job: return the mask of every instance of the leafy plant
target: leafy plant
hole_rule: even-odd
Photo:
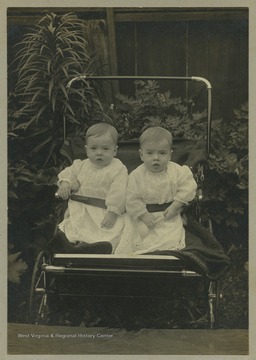
[[[21,259],[19,257],[21,253],[19,252],[17,253],[9,254],[8,257],[8,281],[18,284],[20,283],[20,278],[25,271],[26,271],[28,267],[26,263]]]
[[[46,13],[36,26],[28,33],[20,43],[16,44],[18,50],[14,62],[16,67],[17,83],[12,98],[16,105],[10,107],[9,122],[9,136],[12,143],[20,145],[23,149],[22,160],[25,154],[30,163],[35,161],[37,165],[44,166],[49,162],[55,165],[58,163],[58,154],[66,129],[68,134],[84,131],[94,114],[100,111],[101,105],[97,92],[91,86],[86,79],[81,78],[78,87],[75,83],[67,90],[67,85],[70,80],[85,74],[95,73],[95,63],[88,50],[88,43],[85,36],[86,23],[79,19],[73,14],[58,16],[52,13]],[[63,127],[63,120],[67,122]]]
[[[30,250],[36,253],[52,235],[56,224],[59,205],[54,198],[57,173],[67,164],[67,160],[61,153],[64,138],[83,133],[92,122],[97,121],[97,117],[101,116],[102,108],[99,98],[100,92],[96,84],[92,84],[80,75],[97,73],[98,64],[91,52],[91,48],[86,37],[86,22],[78,19],[76,15],[70,13],[59,16],[53,13],[46,13],[39,22],[15,45],[16,55],[8,70],[15,69],[8,75],[17,78],[16,84],[9,96],[8,117],[8,181],[9,241],[15,245],[17,251]]]
[[[174,98],[169,90],[163,93],[160,92],[159,84],[155,81],[143,81],[135,81],[136,88],[134,97],[130,97],[119,93],[117,96],[118,103],[115,108],[112,105],[112,116],[115,125],[118,129],[122,139],[138,138],[145,127],[153,125],[158,125],[168,129],[173,133],[174,137],[178,138],[191,137],[189,133],[191,119],[195,116],[192,113],[194,104],[192,100],[185,100],[180,97]],[[205,112],[200,114],[201,118],[206,116]]]
[[[239,109],[234,110],[234,119],[230,122],[226,122],[222,119],[214,120],[212,126],[211,147],[211,151],[208,162],[209,166],[206,176],[205,183],[205,194],[204,203],[206,212],[209,213],[216,223],[225,225],[229,230],[230,234],[235,241],[243,245],[247,245],[248,207],[248,103],[242,105]]]

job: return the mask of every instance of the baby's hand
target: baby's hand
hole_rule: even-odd
[[[155,224],[155,219],[153,215],[151,213],[147,212],[145,213],[140,216],[139,215],[139,220],[141,221],[150,229],[154,228]]]
[[[176,216],[178,215],[178,214],[177,210],[173,209],[169,206],[165,211],[164,214],[165,220],[170,220]]]
[[[179,214],[184,206],[184,203],[180,202],[181,201],[174,200],[172,204],[164,211],[164,216],[166,220],[170,220]]]
[[[118,215],[115,213],[111,211],[108,211],[105,216],[101,223],[101,227],[104,227],[109,229],[113,227],[116,222]]]
[[[62,199],[67,200],[70,195],[71,191],[71,187],[69,183],[70,182],[64,181],[62,181],[59,186],[58,193],[58,194]]]

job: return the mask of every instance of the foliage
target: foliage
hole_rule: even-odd
[[[205,209],[218,224],[223,224],[230,229],[233,237],[241,243],[247,240],[248,202],[248,104],[246,103],[239,109],[234,110],[234,119],[230,122],[226,122],[222,119],[214,120],[212,126],[211,147],[211,151],[208,162],[208,166],[205,182]]]
[[[21,253],[19,252],[17,253],[9,254],[8,257],[8,281],[19,284],[20,282],[20,276],[26,271],[28,267],[26,263],[21,259],[19,257]]]
[[[192,100],[187,101],[181,97],[173,98],[169,90],[163,93],[160,93],[160,87],[156,81],[135,81],[136,88],[134,97],[130,97],[122,94],[117,95],[118,104],[113,109],[111,116],[113,117],[115,125],[119,131],[121,138],[125,139],[138,138],[145,127],[157,125],[161,126],[170,130],[175,138],[191,137],[189,131],[192,119],[196,119],[207,116],[205,112],[198,114],[192,114],[194,104]]]
[[[97,62],[91,52],[91,47],[86,37],[87,31],[87,23],[79,19],[75,15],[70,13],[59,16],[53,13],[46,13],[39,22],[15,45],[16,55],[13,62],[9,68],[9,76],[17,79],[15,87],[9,95],[8,118],[8,200],[9,222],[9,242],[14,245],[16,251],[30,250],[36,253],[53,234],[59,212],[60,205],[54,198],[57,174],[67,163],[66,157],[60,154],[65,135],[71,136],[83,133],[90,123],[94,122],[102,112],[102,107],[99,98],[100,93],[96,83],[92,88],[86,79],[81,78],[81,74],[97,74]],[[72,80],[72,86],[67,86]]]
[[[49,162],[55,165],[58,161],[58,151],[63,140],[64,133],[63,118],[67,123],[67,132],[70,134],[84,130],[94,114],[101,110],[101,105],[96,92],[85,79],[80,79],[78,87],[75,83],[68,90],[67,85],[70,80],[83,74],[90,74],[95,73],[95,64],[88,51],[88,43],[85,36],[85,23],[72,14],[66,14],[62,16],[58,16],[52,13],[46,13],[36,26],[28,33],[20,43],[16,44],[17,52],[14,62],[16,68],[17,82],[14,92],[10,97],[9,128],[9,136],[12,142],[12,148],[16,145],[22,146],[23,150],[21,159],[29,159],[29,163],[34,162],[38,165],[45,166]]]

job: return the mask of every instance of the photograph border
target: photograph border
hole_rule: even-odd
[[[95,1],[87,1],[77,0],[73,2],[64,0],[63,1],[51,0],[44,2],[40,0],[10,0],[1,2],[0,9],[1,18],[0,31],[2,41],[0,61],[0,69],[2,77],[0,113],[1,117],[0,146],[3,164],[7,164],[7,143],[6,139],[7,129],[7,85],[7,38],[6,34],[7,24],[7,11],[8,7],[43,7],[47,8],[54,7],[58,7],[62,8],[69,7],[158,7],[238,7],[249,7],[249,129],[249,146],[250,162],[249,183],[253,185],[253,176],[255,172],[255,145],[256,123],[253,118],[256,108],[254,97],[254,88],[256,84],[256,25],[254,25],[256,13],[256,3],[252,0],[246,1],[225,0],[221,1],[203,0],[180,0],[160,1],[146,0],[130,1],[126,0],[114,1],[97,1],[97,6]],[[58,355],[54,354],[48,355],[9,355],[7,351],[7,289],[6,284],[7,270],[7,171],[2,171],[0,191],[1,191],[1,205],[0,232],[1,236],[0,245],[0,249],[2,256],[0,276],[1,276],[2,288],[0,302],[1,306],[0,319],[1,323],[0,336],[1,346],[0,355],[0,359],[28,359],[61,359],[64,357],[69,358],[74,356],[78,359],[82,359],[86,356],[87,359],[106,358],[119,357],[123,359],[146,357],[150,359],[172,358],[187,359],[198,358],[198,355],[87,355]],[[249,355],[218,355],[222,359],[254,359],[256,355],[256,344],[255,340],[256,322],[256,300],[255,285],[256,263],[255,259],[256,249],[254,238],[254,234],[256,230],[255,222],[256,206],[256,192],[250,187],[249,195],[249,268]],[[214,359],[216,355],[200,355],[200,359]]]

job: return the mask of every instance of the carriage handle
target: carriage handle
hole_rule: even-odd
[[[78,76],[71,79],[68,83],[66,87],[67,91],[67,95],[70,88],[74,82],[82,80],[140,80],[168,80],[195,81],[202,82],[205,84],[207,91],[207,149],[207,153],[209,156],[210,150],[211,126],[211,122],[212,100],[212,87],[210,82],[206,78],[195,76],[188,77],[172,76],[103,76],[89,75],[83,74]],[[64,142],[66,139],[66,118],[64,114],[63,121],[63,131]]]

